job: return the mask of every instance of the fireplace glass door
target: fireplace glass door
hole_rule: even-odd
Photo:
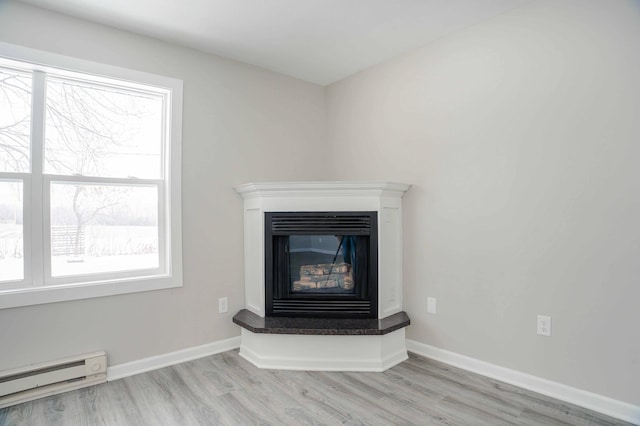
[[[362,246],[366,245],[365,241],[357,241],[361,237],[349,235],[293,235],[288,237],[289,271],[289,292],[303,294],[346,294],[351,295],[355,294],[354,276],[358,275],[358,264],[356,260],[358,242]]]
[[[296,213],[285,212],[281,213],[265,213],[266,258],[265,294],[267,315],[284,316],[356,317],[375,317],[377,301],[377,216],[375,212],[306,212]]]

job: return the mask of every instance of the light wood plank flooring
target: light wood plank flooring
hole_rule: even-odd
[[[383,373],[302,372],[294,371],[260,370],[239,357],[236,350],[84,389],[46,398],[0,410],[0,425],[264,425],[469,425],[621,425],[625,423],[596,413],[415,355],[410,355],[410,359]]]

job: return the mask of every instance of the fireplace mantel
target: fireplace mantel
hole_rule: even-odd
[[[246,309],[261,317],[265,317],[265,212],[377,212],[378,234],[378,319],[383,319],[402,312],[402,197],[411,185],[401,183],[372,181],[317,181],[313,182],[279,182],[247,183],[234,188],[244,198],[244,253]],[[243,327],[240,354],[260,367],[275,368],[342,369],[336,359],[343,359],[346,369],[358,370],[358,359],[367,359],[367,365],[362,364],[362,369],[369,371],[381,371],[407,358],[404,342],[404,328],[383,336],[356,336],[367,340],[365,346],[357,339],[353,339],[353,345],[344,343],[346,336],[270,335],[257,335]],[[334,348],[333,352],[327,351],[331,359],[323,360],[304,351],[311,346],[315,347]],[[368,345],[377,355],[358,352]],[[288,351],[280,353],[278,348],[286,347]]]
[[[235,189],[243,198],[266,197],[293,197],[326,196],[380,196],[401,197],[411,186],[407,184],[391,182],[365,181],[306,181],[304,182],[273,182],[249,183],[237,186]]]

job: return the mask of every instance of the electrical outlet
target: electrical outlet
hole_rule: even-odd
[[[431,314],[436,314],[437,310],[437,303],[436,299],[437,298],[429,297],[427,299],[427,312]]]
[[[224,298],[219,298],[218,303],[219,301],[219,313],[224,313],[228,312],[228,298],[226,297],[222,297]]]
[[[547,336],[551,336],[551,317],[549,316],[538,315],[537,318],[537,333],[538,335]]]

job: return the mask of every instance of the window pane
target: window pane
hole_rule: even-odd
[[[0,172],[30,172],[30,141],[32,80],[30,75],[16,72],[8,69],[0,68]]]
[[[0,181],[0,282],[20,280],[24,279],[23,248],[23,203],[22,199],[23,195],[23,187],[22,183],[16,182]]]
[[[91,85],[63,79],[49,78],[47,82],[47,94],[45,140],[45,173],[53,174],[116,177],[161,178],[162,166],[163,122],[163,96],[130,91],[97,85]]]
[[[51,226],[52,276],[63,276],[113,272],[155,268],[159,267],[158,236],[158,189],[154,186],[137,186],[51,183]]]

